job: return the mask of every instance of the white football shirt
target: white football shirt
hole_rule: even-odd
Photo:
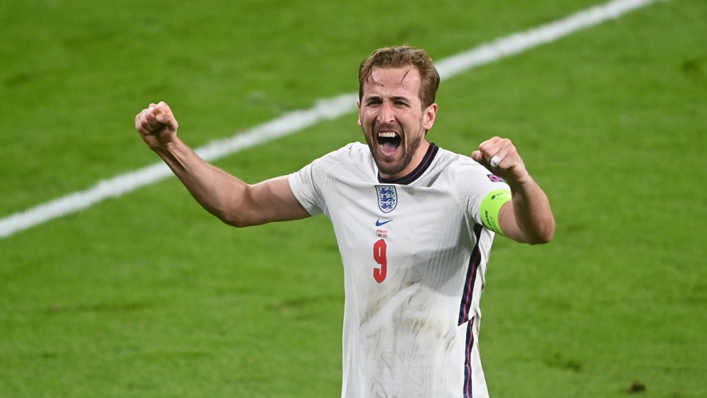
[[[288,177],[291,189],[302,206],[312,215],[323,213],[332,221],[344,269],[346,299],[343,332],[343,375],[342,398],[374,397],[456,397],[484,398],[488,396],[477,344],[480,318],[479,299],[484,286],[484,276],[494,233],[482,226],[479,207],[487,194],[496,189],[509,189],[505,183],[471,158],[450,152],[431,144],[423,162],[409,175],[401,179],[388,181],[379,178],[378,170],[368,147],[360,143],[353,143],[320,158]]]

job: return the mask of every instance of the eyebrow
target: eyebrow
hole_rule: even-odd
[[[387,98],[393,101],[402,101],[409,102],[412,100],[408,97],[404,96],[388,96],[384,97]],[[383,96],[375,94],[369,94],[371,95],[367,95],[362,99],[367,102],[371,100],[382,100]]]

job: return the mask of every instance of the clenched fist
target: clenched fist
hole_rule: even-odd
[[[149,147],[153,149],[163,147],[171,142],[175,140],[178,128],[178,123],[169,106],[164,101],[157,104],[152,103],[135,117],[135,127]]]
[[[494,137],[480,144],[479,150],[472,152],[471,158],[480,163],[493,173],[504,179],[510,184],[517,183],[522,183],[530,178],[523,161],[512,142],[506,138]]]

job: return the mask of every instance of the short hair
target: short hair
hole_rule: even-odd
[[[360,65],[358,74],[359,84],[359,101],[363,96],[363,87],[366,81],[371,75],[374,68],[397,68],[407,66],[415,67],[419,72],[421,79],[421,87],[419,95],[423,109],[434,103],[436,94],[439,87],[440,79],[439,75],[429,55],[423,50],[408,46],[398,46],[377,49],[367,58]]]

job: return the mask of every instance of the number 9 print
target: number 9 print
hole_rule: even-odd
[[[384,239],[379,239],[381,240],[376,241],[373,247],[373,252],[374,260],[381,266],[378,268],[374,268],[373,273],[374,279],[379,283],[383,282],[387,275],[387,256],[386,252],[387,248],[387,245]]]

